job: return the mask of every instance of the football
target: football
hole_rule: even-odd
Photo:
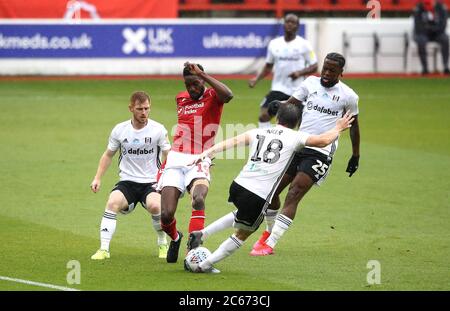
[[[211,252],[205,247],[200,246],[189,251],[185,258],[184,262],[184,266],[187,271],[193,272],[197,272],[199,264],[205,260],[210,254],[211,256]]]

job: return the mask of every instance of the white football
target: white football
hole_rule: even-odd
[[[189,251],[185,258],[184,263],[185,269],[191,272],[197,272],[199,264],[205,260],[211,253],[206,247],[200,246]]]

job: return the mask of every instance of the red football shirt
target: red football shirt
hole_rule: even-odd
[[[191,99],[189,93],[186,91],[179,93],[176,98],[178,117],[178,122],[176,132],[173,140],[172,150],[179,152],[193,154],[198,154],[211,147],[214,143],[214,138],[217,132],[221,117],[224,103],[218,97],[216,91],[212,88],[206,88],[202,97],[198,100]]]

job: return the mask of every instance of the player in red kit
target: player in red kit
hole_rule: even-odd
[[[184,66],[183,75],[187,91],[181,92],[176,96],[178,123],[171,151],[168,155],[166,164],[160,181],[161,195],[161,221],[162,229],[172,238],[167,255],[167,262],[173,263],[177,261],[180,244],[183,235],[176,227],[175,214],[179,198],[183,195],[186,190],[190,193],[192,200],[192,214],[189,225],[189,232],[203,229],[205,220],[205,199],[208,192],[210,178],[209,171],[211,160],[207,158],[202,162],[195,165],[191,165],[196,157],[214,144],[214,138],[218,130],[224,104],[230,101],[233,96],[232,92],[226,85],[204,72],[202,65],[186,62]],[[209,84],[209,88],[205,87],[205,82]]]

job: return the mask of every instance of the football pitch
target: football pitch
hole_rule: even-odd
[[[359,170],[349,179],[345,169],[352,150],[348,132],[343,135],[329,176],[322,187],[312,189],[301,203],[293,224],[276,246],[275,255],[255,258],[248,255],[252,245],[263,229],[264,225],[232,256],[216,265],[223,273],[216,275],[185,273],[182,265],[191,204],[186,196],[180,202],[176,216],[178,226],[185,234],[178,263],[170,265],[157,257],[156,235],[152,228],[150,215],[140,206],[132,214],[118,217],[117,229],[111,244],[111,259],[103,262],[91,261],[90,256],[99,248],[99,225],[109,192],[117,180],[117,156],[102,181],[101,192],[93,194],[89,187],[113,125],[130,118],[127,106],[129,95],[136,90],[147,90],[152,96],[151,118],[163,123],[170,132],[176,121],[175,95],[185,87],[181,80],[0,80],[0,140],[2,144],[0,160],[0,276],[50,284],[83,290],[281,290],[286,291],[321,290],[450,290],[450,79],[349,79],[345,80],[360,96],[361,157]],[[249,89],[245,80],[225,80],[236,96],[224,109],[222,124],[248,124],[256,122],[260,101],[269,89],[269,81],[263,81],[254,89]],[[244,163],[244,159],[217,159],[212,170],[212,184],[207,200],[207,224],[232,210],[227,201],[229,185]],[[47,288],[0,279],[0,290],[52,290]],[[212,251],[233,232],[230,228],[208,239],[204,245]],[[67,279],[73,271],[72,259],[80,263],[80,284],[68,284]],[[377,267],[380,284],[368,283]]]

